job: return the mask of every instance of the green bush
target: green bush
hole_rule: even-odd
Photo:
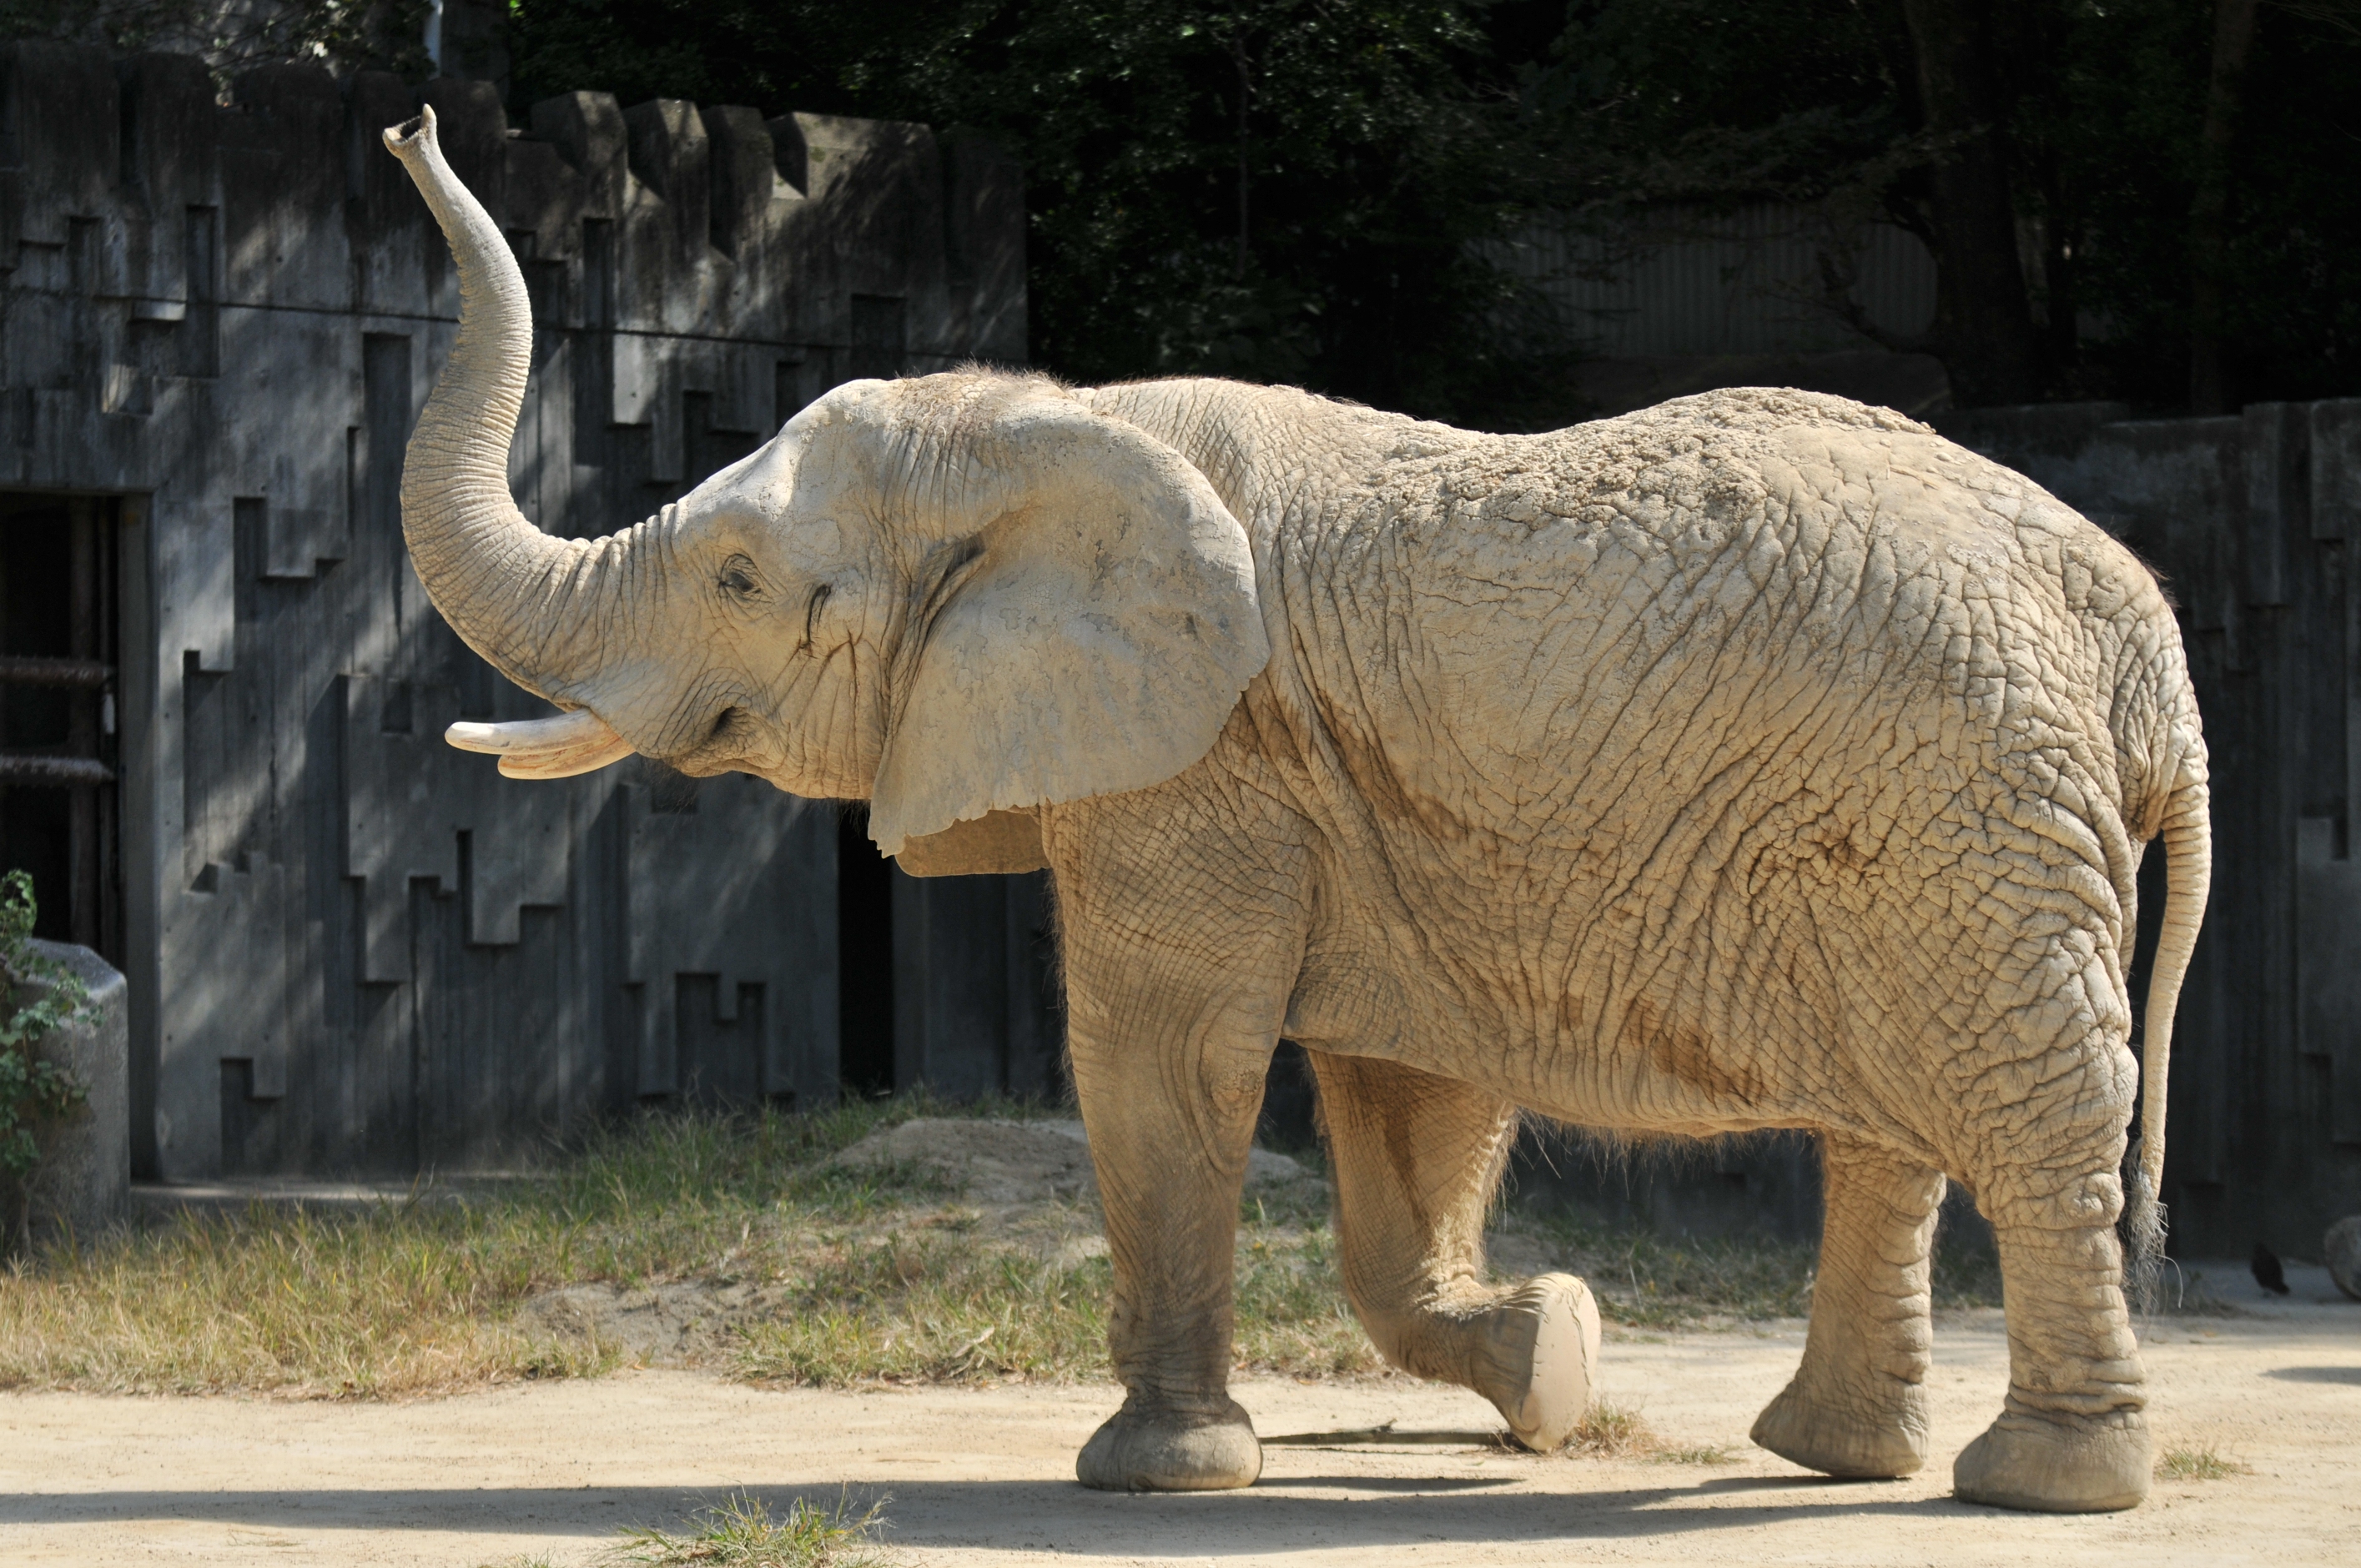
[[[64,1117],[86,1100],[86,1089],[56,1064],[38,1058],[34,1048],[45,1036],[84,1019],[91,1013],[85,986],[71,971],[36,954],[29,946],[38,913],[32,881],[24,870],[12,870],[0,879],[0,1178],[16,1194],[13,1234],[20,1243],[27,1232],[29,1179],[41,1156],[36,1130],[42,1123]],[[19,992],[36,986],[47,987],[38,1000],[18,1004]]]

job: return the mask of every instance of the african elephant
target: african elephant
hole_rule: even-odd
[[[1229,1397],[1232,1227],[1268,1057],[1282,1036],[1311,1050],[1332,1146],[1344,1280],[1374,1343],[1400,1366],[1484,1392],[1533,1443],[1563,1436],[1587,1401],[1597,1321],[1578,1281],[1553,1275],[1502,1290],[1483,1284],[1481,1222],[1520,1112],[1650,1136],[1806,1127],[1825,1147],[1826,1228],[1802,1366],[1753,1428],[1757,1442],[1831,1475],[1900,1476],[1927,1460],[1930,1238],[1947,1175],[1969,1186],[1998,1234],[2013,1364],[2005,1410],[1955,1461],[1961,1497],[2061,1512],[2130,1507],[2150,1476],[2144,1373],[2125,1310],[2117,1223],[2136,1085],[2125,972],[2144,845],[2162,835],[2170,883],[2148,1002],[2143,1136],[2131,1173],[2131,1235],[2155,1247],[2169,1024],[2210,876],[2207,758],[2173,613],[2135,557],[2037,487],[1894,413],[1811,393],[1728,390],[1535,437],[1472,433],[1279,389],[1188,379],[1090,389],[984,370],[841,385],[657,517],[595,541],[545,536],[518,512],[504,479],[532,334],[523,282],[497,229],[441,159],[432,114],[388,134],[454,245],[465,300],[456,344],[411,442],[401,501],[409,549],[435,605],[469,645],[563,716],[454,731],[513,775],[564,776],[636,751],[697,776],[742,769],[799,795],[866,800],[877,847],[921,873],[1049,867],[1061,915],[1072,1078],[1091,1135],[1115,1265],[1111,1351],[1127,1398],[1079,1456],[1092,1486],[1182,1489],[1249,1485],[1261,1461],[1248,1417]]]

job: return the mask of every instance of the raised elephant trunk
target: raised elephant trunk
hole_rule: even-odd
[[[532,333],[529,300],[520,269],[494,221],[452,171],[439,148],[432,106],[416,119],[384,132],[386,146],[403,162],[445,235],[456,260],[461,297],[460,324],[445,367],[425,405],[407,449],[400,498],[405,539],[418,575],[437,609],[466,643],[520,685],[569,707],[583,705],[598,660],[582,633],[615,595],[624,540],[586,542],[546,536],[519,511],[509,490],[506,460],[529,378]]]

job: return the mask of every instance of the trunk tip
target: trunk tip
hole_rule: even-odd
[[[389,150],[398,157],[435,142],[436,115],[432,104],[423,105],[420,115],[397,126],[387,127],[381,134]]]

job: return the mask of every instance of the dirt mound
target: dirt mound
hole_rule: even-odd
[[[1051,1202],[1096,1204],[1098,1195],[1084,1128],[1079,1120],[1024,1122],[921,1117],[873,1134],[837,1155],[831,1163],[847,1170],[913,1168],[961,1190],[972,1203],[996,1209]],[[1246,1179],[1247,1192],[1316,1185],[1318,1179],[1290,1157],[1258,1148],[1251,1152]]]
[[[630,1288],[601,1282],[569,1285],[533,1297],[519,1309],[519,1324],[529,1332],[563,1340],[593,1343],[620,1354],[627,1363],[667,1366],[694,1365],[722,1346],[738,1323],[775,1313],[786,1294],[782,1288],[698,1278]]]
[[[921,1118],[878,1131],[830,1158],[829,1168],[892,1176],[917,1172],[939,1192],[915,1191],[887,1217],[829,1236],[807,1238],[818,1253],[869,1252],[923,1234],[965,1236],[967,1245],[1065,1268],[1106,1253],[1088,1143],[1081,1122]],[[743,1325],[789,1311],[794,1291],[784,1280],[704,1277],[626,1286],[605,1282],[574,1283],[533,1296],[519,1309],[519,1322],[527,1332],[573,1343],[596,1343],[637,1365],[690,1366],[715,1362]],[[1257,1148],[1250,1157],[1246,1190],[1294,1224],[1326,1212],[1325,1181],[1287,1156]]]

